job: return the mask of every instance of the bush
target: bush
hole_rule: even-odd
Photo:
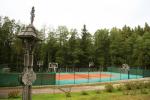
[[[95,90],[96,95],[97,94],[100,94],[101,92],[101,90]]]
[[[83,92],[82,90],[81,95],[88,95],[88,92],[84,91]]]
[[[141,94],[148,94],[148,91],[145,89],[141,89],[140,93],[141,91]]]
[[[114,88],[112,84],[108,84],[106,85],[105,86],[105,90],[108,92],[113,92]]]
[[[133,95],[137,94],[137,91],[135,90],[124,90],[123,93],[125,95]]]
[[[134,83],[132,81],[131,83],[129,82],[124,85],[126,90],[132,90],[136,89],[136,87]]]
[[[8,93],[9,98],[16,98],[20,97],[20,91],[18,90],[14,90],[16,91],[12,91]]]
[[[144,88],[144,83],[142,82],[138,82],[134,84],[136,88],[136,89],[140,89]]]
[[[145,82],[143,86],[145,88],[150,88],[150,81],[146,82]]]
[[[117,91],[122,91],[124,89],[122,85],[119,85],[116,87]]]
[[[71,97],[71,93],[69,92],[67,92],[66,95],[66,97]]]
[[[129,92],[129,90],[124,90],[123,93],[125,95],[129,95],[130,90]]]

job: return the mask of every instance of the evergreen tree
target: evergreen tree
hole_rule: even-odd
[[[92,37],[88,31],[87,32],[86,26],[85,24],[82,30],[82,36],[80,44],[81,52],[79,60],[80,58],[80,62],[81,66],[88,66],[89,62],[93,59],[92,54],[92,50],[93,52],[92,47]]]
[[[94,35],[95,43],[95,54],[94,52],[95,56],[95,64],[98,65],[105,66],[109,66],[110,64],[110,60],[109,47],[109,43],[110,45],[109,40],[109,31],[106,29],[100,29],[102,30],[97,30]]]

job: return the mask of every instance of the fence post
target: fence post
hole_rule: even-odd
[[[128,79],[130,79],[130,70],[128,70]]]
[[[110,67],[110,81],[111,83],[111,79],[112,71],[112,67]]]
[[[137,67],[136,69],[136,80],[137,78]]]
[[[60,85],[60,67],[59,70],[59,76],[58,85]]]
[[[75,66],[73,67],[74,69],[74,85],[75,83]]]
[[[101,81],[101,67],[99,65],[99,69],[100,79],[100,83]]]
[[[142,74],[144,79],[144,69],[142,69]]]
[[[90,67],[88,67],[88,84],[89,82],[89,71]]]
[[[121,72],[122,72],[120,67],[119,71],[120,69],[120,81],[122,79],[121,76]]]

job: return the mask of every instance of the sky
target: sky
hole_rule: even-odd
[[[30,14],[32,6],[36,7],[35,8],[35,15],[34,26],[38,29],[40,29],[44,27],[49,28],[51,27],[56,28],[61,25],[65,25],[68,29],[75,28],[80,32],[83,27],[84,23],[85,25],[86,23],[87,29],[90,33],[94,33],[97,29],[105,28],[110,29],[114,27],[122,28],[125,24],[131,27],[134,27],[138,25],[144,26],[145,22],[147,22],[150,26],[150,0],[0,0],[0,16],[7,16],[18,21],[19,21],[24,24],[29,24],[30,22]]]

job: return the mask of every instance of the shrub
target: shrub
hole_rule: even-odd
[[[66,95],[66,97],[71,97],[71,93],[69,92],[67,92]]]
[[[126,90],[132,90],[136,89],[136,87],[134,83],[132,81],[131,83],[129,82],[124,85]]]
[[[83,92],[82,90],[81,95],[88,95],[88,92],[84,91]]]
[[[136,89],[140,89],[144,88],[144,83],[142,82],[138,82],[134,84],[136,88]]]
[[[130,94],[130,90],[124,90],[123,93],[125,95],[129,95]]]
[[[141,89],[140,93],[141,91],[141,94],[148,94],[148,91],[145,89]]]
[[[124,89],[122,85],[119,85],[116,87],[117,91],[122,91]]]
[[[19,90],[15,90],[8,93],[9,98],[16,98],[20,97],[20,91]]]
[[[97,94],[100,94],[101,92],[101,90],[95,90],[96,95]]]
[[[133,95],[137,94],[137,91],[135,90],[124,90],[123,93],[125,95]]]
[[[105,90],[108,92],[113,92],[114,88],[112,84],[108,84],[106,85],[105,86]]]
[[[144,84],[144,88],[150,88],[150,81],[146,82]]]

